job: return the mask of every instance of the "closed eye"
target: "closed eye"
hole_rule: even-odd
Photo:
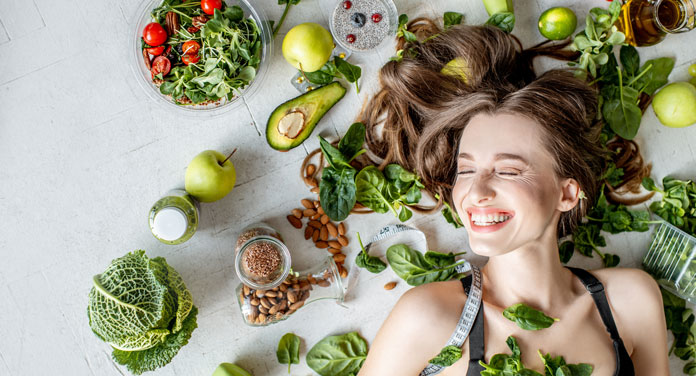
[[[466,170],[462,171],[460,171],[459,170],[458,175],[467,175],[472,174],[475,172],[472,170]]]
[[[510,176],[516,176],[520,174],[516,172],[511,172],[507,171],[505,172],[498,172],[499,175]]]

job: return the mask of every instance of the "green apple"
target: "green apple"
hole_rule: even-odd
[[[491,16],[494,14],[502,12],[509,12],[514,13],[513,5],[512,0],[483,0],[484,5],[489,16]]]
[[[186,169],[185,178],[185,188],[187,192],[200,201],[205,202],[212,202],[220,199],[224,197],[233,189],[236,179],[236,172],[233,163],[224,155],[219,152],[212,150],[206,150],[195,156]]]
[[[676,82],[666,86],[655,95],[652,102],[652,106],[660,122],[665,126],[678,128],[688,126],[696,123],[696,88],[692,85],[686,82]]]
[[[253,376],[249,372],[238,366],[234,364],[228,363],[221,363],[215,371],[214,371],[212,376]]]
[[[308,22],[297,25],[290,29],[283,40],[282,47],[282,54],[287,61],[296,68],[306,72],[313,72],[318,70],[330,59],[334,46],[333,40],[331,34],[327,30],[317,23]]]

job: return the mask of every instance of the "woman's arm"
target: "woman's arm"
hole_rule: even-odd
[[[383,324],[370,347],[367,358],[360,371],[359,376],[382,375],[417,375],[439,351],[441,347],[445,344],[456,324],[457,320],[449,320],[452,301],[452,295],[446,291],[452,288],[445,283],[433,283],[416,287],[406,292],[399,300]],[[456,317],[461,313],[461,307],[459,307]]]
[[[637,376],[646,375],[669,375],[668,351],[666,326],[662,298],[658,285],[650,275],[639,269],[618,269],[615,277],[611,277],[609,295],[613,303],[612,305],[617,314],[617,326],[620,322],[621,335],[626,344],[629,340],[632,347],[631,356]]]

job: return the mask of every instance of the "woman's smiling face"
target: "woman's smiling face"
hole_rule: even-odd
[[[558,208],[562,193],[562,189],[554,171],[554,159],[543,144],[542,127],[526,117],[512,114],[480,114],[473,117],[462,133],[457,158],[457,177],[452,194],[454,205],[468,232],[471,249],[478,254],[486,256],[500,255],[536,241],[551,230],[555,232],[560,215]]]

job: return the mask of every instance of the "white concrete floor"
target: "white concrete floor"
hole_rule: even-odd
[[[288,241],[297,268],[301,269],[325,254],[312,248],[284,218],[309,192],[297,177],[302,159],[318,145],[315,137],[288,153],[278,153],[268,148],[263,133],[268,115],[280,103],[298,94],[288,82],[295,71],[281,56],[280,45],[285,32],[299,22],[316,21],[328,27],[327,12],[334,6],[331,0],[304,0],[292,9],[277,39],[268,76],[258,93],[233,110],[219,117],[188,117],[154,103],[137,84],[130,68],[132,54],[128,49],[139,0],[112,1],[60,0],[1,0],[0,5],[0,185],[0,300],[0,375],[120,375],[128,372],[111,361],[109,346],[98,340],[89,329],[86,315],[87,297],[93,275],[101,272],[111,260],[135,249],[146,249],[151,256],[163,256],[182,274],[200,310],[197,331],[171,364],[153,373],[160,375],[207,375],[221,362],[237,362],[258,376],[286,374],[286,367],[275,361],[276,341],[290,330],[303,338],[301,365],[292,367],[294,376],[312,374],[303,358],[309,348],[324,336],[357,330],[370,342],[391,308],[408,286],[401,281],[395,290],[383,291],[383,284],[396,278],[390,270],[376,276],[363,273],[345,308],[325,301],[312,304],[285,322],[260,329],[244,326],[232,291],[239,281],[234,273],[232,251],[238,231],[252,221],[263,220],[276,227]],[[220,202],[203,205],[200,230],[189,242],[178,246],[165,246],[152,236],[146,222],[149,207],[169,189],[183,186],[184,171],[191,158],[204,149],[227,151],[239,147],[234,159],[238,173],[237,188]],[[652,162],[655,179],[671,174],[681,178],[696,178],[696,127],[675,130],[660,125],[651,109],[647,111],[637,138],[646,159]],[[361,93],[349,90],[344,99],[320,122],[317,132],[329,138],[344,134],[363,102],[376,88],[377,69],[394,53],[391,46],[370,54],[352,56],[349,60],[362,66]],[[536,29],[537,17],[546,7],[568,5],[579,15],[579,30],[590,6],[607,6],[606,1],[576,2],[568,0],[516,1],[516,33],[527,47],[543,40]],[[445,11],[463,12],[465,24],[483,23],[487,17],[480,0],[395,0],[399,12],[411,16],[440,16]],[[642,60],[664,55],[676,58],[672,81],[687,79],[686,69],[696,58],[696,32],[671,37],[655,47],[640,49]],[[426,232],[430,248],[443,251],[467,248],[465,230],[454,231],[440,215],[415,216],[407,223]],[[608,250],[622,256],[621,266],[637,267],[647,247],[648,233],[608,236]],[[352,260],[358,250],[355,231],[370,235],[380,226],[396,221],[390,214],[349,217],[348,222],[352,242],[347,257]],[[274,1],[254,1],[273,19],[278,19],[283,8]],[[599,260],[576,255],[570,264],[590,268],[599,267]],[[672,374],[681,374],[681,361],[672,359]]]

